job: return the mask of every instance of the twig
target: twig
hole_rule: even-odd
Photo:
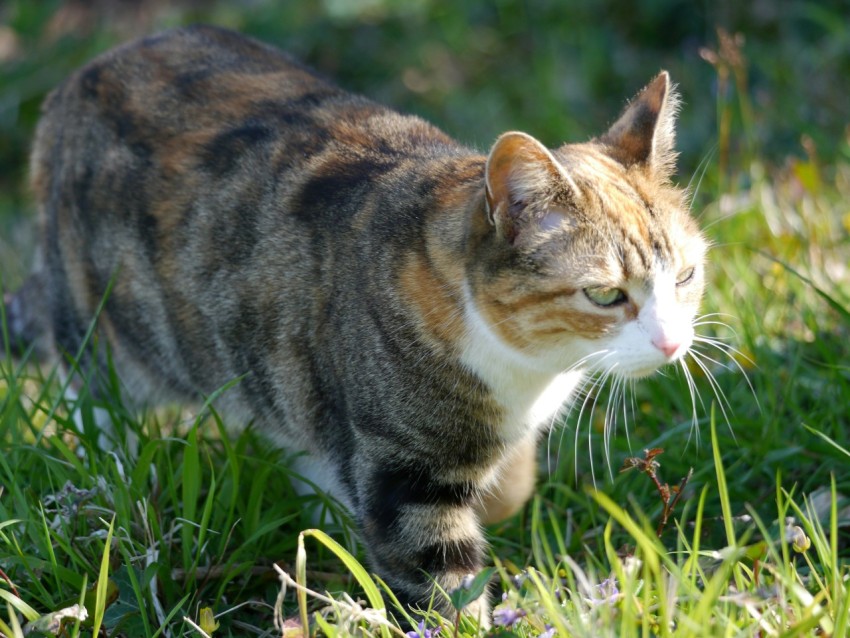
[[[19,592],[18,591],[11,580],[4,571],[0,567],[0,576],[6,581],[10,588],[12,593],[17,597],[20,598]]]
[[[674,494],[670,500],[669,490],[667,491],[668,501],[665,502],[662,514],[662,519],[656,531],[656,535],[660,538],[663,531],[667,524],[669,518],[676,506],[682,496],[685,487],[691,478],[693,473],[693,468],[690,468],[687,475],[684,477],[678,486],[673,488]],[[665,488],[668,486],[665,484]]]
[[[654,459],[665,451],[661,447],[644,450],[644,458],[630,457],[625,460],[620,473],[636,468],[648,476],[655,486],[661,498],[663,506],[661,519],[656,530],[656,535],[660,538],[663,531],[667,524],[670,517],[683,494],[685,487],[693,475],[693,467],[678,485],[672,488],[666,483],[662,483],[658,476],[660,463]]]

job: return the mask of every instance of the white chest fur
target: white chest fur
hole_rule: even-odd
[[[536,364],[534,360],[508,346],[492,331],[467,295],[466,312],[467,327],[466,344],[462,358],[463,363],[478,375],[488,386],[505,411],[505,417],[501,426],[503,434],[508,441],[517,441],[541,429],[552,425],[560,409],[570,398],[585,376],[584,370],[578,369],[557,373]]]

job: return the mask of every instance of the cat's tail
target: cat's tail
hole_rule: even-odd
[[[22,356],[29,352],[37,359],[43,359],[49,357],[50,347],[47,295],[47,288],[43,272],[34,272],[17,291],[3,294],[3,311],[0,317],[0,356],[9,353],[15,356]]]

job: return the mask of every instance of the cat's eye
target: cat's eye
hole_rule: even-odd
[[[677,278],[677,286],[681,286],[685,285],[691,281],[694,278],[695,270],[693,266],[682,271]]]
[[[605,307],[613,306],[626,300],[626,295],[621,289],[612,287],[602,286],[589,287],[584,289],[584,293],[591,302],[597,305]]]

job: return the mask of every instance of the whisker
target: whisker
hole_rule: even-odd
[[[713,325],[721,326],[728,329],[732,332],[737,336],[737,334],[733,328],[728,324],[724,322],[720,321],[700,321],[696,322],[693,322],[692,325],[694,327]],[[720,336],[716,338],[721,338]]]
[[[764,411],[749,377],[738,359],[742,359],[755,367],[755,361],[739,349],[725,342],[722,337],[711,337],[703,335],[695,334],[694,339],[695,343],[713,347],[727,356],[731,362],[743,376],[760,412]],[[691,324],[695,327],[706,325],[716,325],[724,327],[737,337],[737,333],[734,328],[722,321],[716,321],[712,318],[727,317],[734,317],[727,313],[714,312],[701,315]],[[731,367],[720,363],[709,357],[705,353],[701,353],[704,358],[708,359],[727,370],[731,371]]]
[[[588,404],[592,397],[590,414],[592,415],[598,399],[598,394],[597,390],[603,386],[608,376],[607,371],[603,371],[599,376],[595,376],[591,386],[581,404],[576,423],[576,429],[574,445],[574,461],[576,480],[578,483],[578,437],[583,416]],[[595,472],[592,455],[591,453],[589,457],[592,481],[595,488]],[[590,445],[592,442],[592,419],[589,423],[588,435],[589,451],[593,451]]]
[[[717,224],[733,218],[741,214],[737,210],[730,213],[721,216],[717,218],[706,224],[702,224],[702,229],[706,230],[716,225]]]
[[[758,395],[749,377],[740,362],[732,355],[735,354],[749,362],[751,365],[756,366],[756,363],[749,357],[740,351],[728,344],[701,337],[695,337],[695,341],[714,347],[728,356],[733,364],[742,375],[754,399],[760,414],[763,410]],[[732,370],[730,367],[724,366],[728,370]],[[707,356],[702,352],[703,357]]]
[[[630,408],[632,415],[636,415],[635,408],[635,383],[634,379],[629,379],[624,387],[623,406],[625,425],[624,429],[625,433],[627,446],[631,454],[631,444],[630,440],[628,418],[627,413]]]
[[[705,313],[695,318],[695,320],[701,320],[706,318],[715,317],[727,317],[731,319],[737,319],[737,316],[730,313],[720,312],[712,312],[710,313]]]
[[[636,396],[635,386],[636,382],[634,378],[629,380],[629,385],[631,389],[630,398],[630,402],[632,414],[637,414],[637,409],[635,396]],[[626,423],[625,431],[627,446],[630,454],[632,454],[632,447],[631,445],[628,424]],[[626,410],[626,405],[624,400],[624,413]]]
[[[552,471],[552,434],[554,430],[555,421],[559,419],[566,421],[569,417],[576,404],[575,398],[581,396],[588,384],[593,378],[593,373],[581,379],[580,383],[575,389],[573,393],[573,397],[553,415],[550,424],[549,432],[547,438],[547,472],[551,477]],[[562,371],[561,375],[574,371],[595,357],[601,357],[602,361],[613,353],[607,349],[602,349],[591,353],[583,357]],[[561,437],[558,442],[558,449],[560,450],[563,440],[565,429],[561,428]]]
[[[598,405],[598,401],[600,393],[612,375],[612,372],[617,363],[604,371],[601,377],[597,392],[595,392],[588,418],[588,457],[590,461],[591,477],[595,489],[596,487],[595,470],[593,460],[593,419]],[[611,393],[609,393],[603,420],[603,452],[606,458],[606,466],[610,469],[610,448],[608,443],[609,425],[608,418]]]
[[[603,434],[603,441],[604,453],[610,477],[613,481],[613,474],[611,465],[610,448],[611,437],[616,434],[616,428],[617,400],[618,392],[622,382],[621,377],[614,375],[614,379],[611,386],[606,407]],[[610,370],[612,371],[617,364],[615,363]],[[615,408],[612,410],[612,403]]]
[[[727,242],[710,242],[710,248],[715,249],[723,248],[740,247],[744,247],[748,244],[742,241],[731,241]]]
[[[703,371],[718,400],[718,404],[725,421],[734,440],[736,440],[727,409],[732,410],[731,406],[726,395],[723,391],[710,369],[701,359],[702,355],[694,349],[688,351],[694,361]]]
[[[704,155],[688,183],[686,191],[690,193],[691,186],[695,177],[699,172],[699,178],[692,194],[691,192],[688,210],[691,213],[694,202],[700,189],[702,182],[707,172],[710,160],[713,156],[718,147],[718,143],[715,143],[709,151]],[[703,210],[699,217],[701,217],[704,212]]]
[[[744,359],[754,366],[757,364],[747,355],[740,350],[723,341],[698,335],[695,334],[694,341],[700,343],[704,343],[720,350],[731,357],[734,361],[735,357],[730,356],[733,354]]]
[[[717,312],[713,313],[707,313],[694,318],[691,322],[692,326],[714,325],[722,327],[732,332],[737,337],[737,332],[732,326],[732,325],[722,320],[726,318],[731,319],[737,319],[734,316],[727,313],[722,313]]]
[[[695,433],[695,445],[699,448],[699,429],[698,424],[697,399],[705,412],[705,405],[690,371],[683,357],[679,362],[687,383],[691,400],[692,408],[692,426],[688,436],[687,442],[689,445],[692,433]]]
[[[728,371],[733,371],[733,368],[729,365],[721,362],[701,351],[697,349],[692,347],[692,349],[699,353],[703,359],[714,364],[715,365]]]
[[[606,460],[609,472],[609,476],[613,481],[613,468],[611,464],[610,445],[613,436],[615,436],[617,431],[617,421],[620,410],[622,409],[623,423],[623,428],[625,432],[627,443],[630,449],[628,418],[628,402],[627,398],[630,381],[627,377],[615,375],[610,392],[608,408],[608,413],[606,413],[606,429],[607,439],[605,442],[605,450]],[[609,424],[608,417],[609,412],[611,416],[610,421],[610,433],[607,432]]]
[[[596,376],[583,401],[580,407],[576,423],[576,427],[574,445],[574,468],[576,481],[578,482],[578,460],[579,436],[583,414],[589,400],[593,397],[591,412],[595,406],[597,396],[594,392],[604,379],[602,376]],[[593,468],[593,461],[591,456],[590,460],[591,474],[595,487],[595,476]],[[592,433],[592,423],[589,423],[588,434],[589,441]]]

